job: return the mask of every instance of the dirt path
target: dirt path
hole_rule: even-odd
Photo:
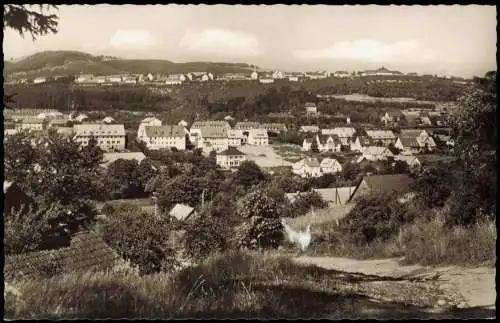
[[[394,259],[370,260],[357,260],[345,258],[329,257],[317,257],[302,256],[294,258],[297,263],[306,264],[312,264],[327,269],[331,269],[353,273],[358,273],[368,275],[372,275],[394,277],[431,277],[438,273],[440,276],[434,280],[445,294],[455,294],[458,299],[456,305],[463,308],[483,307],[494,308],[496,299],[495,281],[496,269],[487,267],[469,268],[464,268],[455,266],[441,267],[429,267],[416,265],[408,266],[402,266],[398,264],[398,258]]]

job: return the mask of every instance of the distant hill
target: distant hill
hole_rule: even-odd
[[[197,72],[210,72],[215,74],[244,72],[249,74],[253,69],[253,65],[238,63],[202,62],[175,63],[167,60],[151,59],[124,59],[102,55],[96,56],[86,53],[75,51],[43,51],[13,62],[9,61],[4,62],[4,68],[3,75],[9,79],[26,78],[31,78],[39,76],[72,75],[83,73],[102,75],[122,73],[158,73],[163,74]]]

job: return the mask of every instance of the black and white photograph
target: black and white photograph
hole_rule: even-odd
[[[157,320],[196,319],[368,319],[385,320],[428,319],[496,319],[497,105],[497,13],[495,5],[440,5],[212,4],[17,4],[3,4],[3,236],[4,320],[144,319]]]

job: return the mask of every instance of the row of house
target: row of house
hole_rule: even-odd
[[[386,111],[380,118],[381,122],[386,126],[397,126],[402,120],[406,121],[408,125],[415,126],[436,126],[440,127],[449,125],[449,113],[444,111],[435,111],[423,110],[425,111],[417,110],[418,111],[406,110],[401,111]]]

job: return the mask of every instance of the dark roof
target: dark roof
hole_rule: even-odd
[[[320,134],[322,135],[318,135],[319,139],[322,144],[326,143],[330,136],[334,141],[335,143],[339,143],[341,142],[338,136],[339,135],[324,135]]]
[[[388,175],[375,175],[365,176],[363,179],[371,189],[376,191],[383,192],[388,192],[394,190],[398,192],[404,192],[408,190],[409,186],[414,180],[406,174],[390,174]]]
[[[411,148],[416,147],[420,147],[416,139],[416,137],[401,137],[399,138],[404,148],[405,147]]]
[[[230,145],[228,149],[223,151],[220,153],[217,154],[219,155],[223,155],[227,156],[231,155],[232,156],[236,155],[240,155],[244,156],[245,154],[234,147]]]
[[[145,128],[146,136],[149,137],[184,137],[184,130],[182,126],[175,125],[171,126],[169,125],[165,125],[163,126],[146,126]]]

